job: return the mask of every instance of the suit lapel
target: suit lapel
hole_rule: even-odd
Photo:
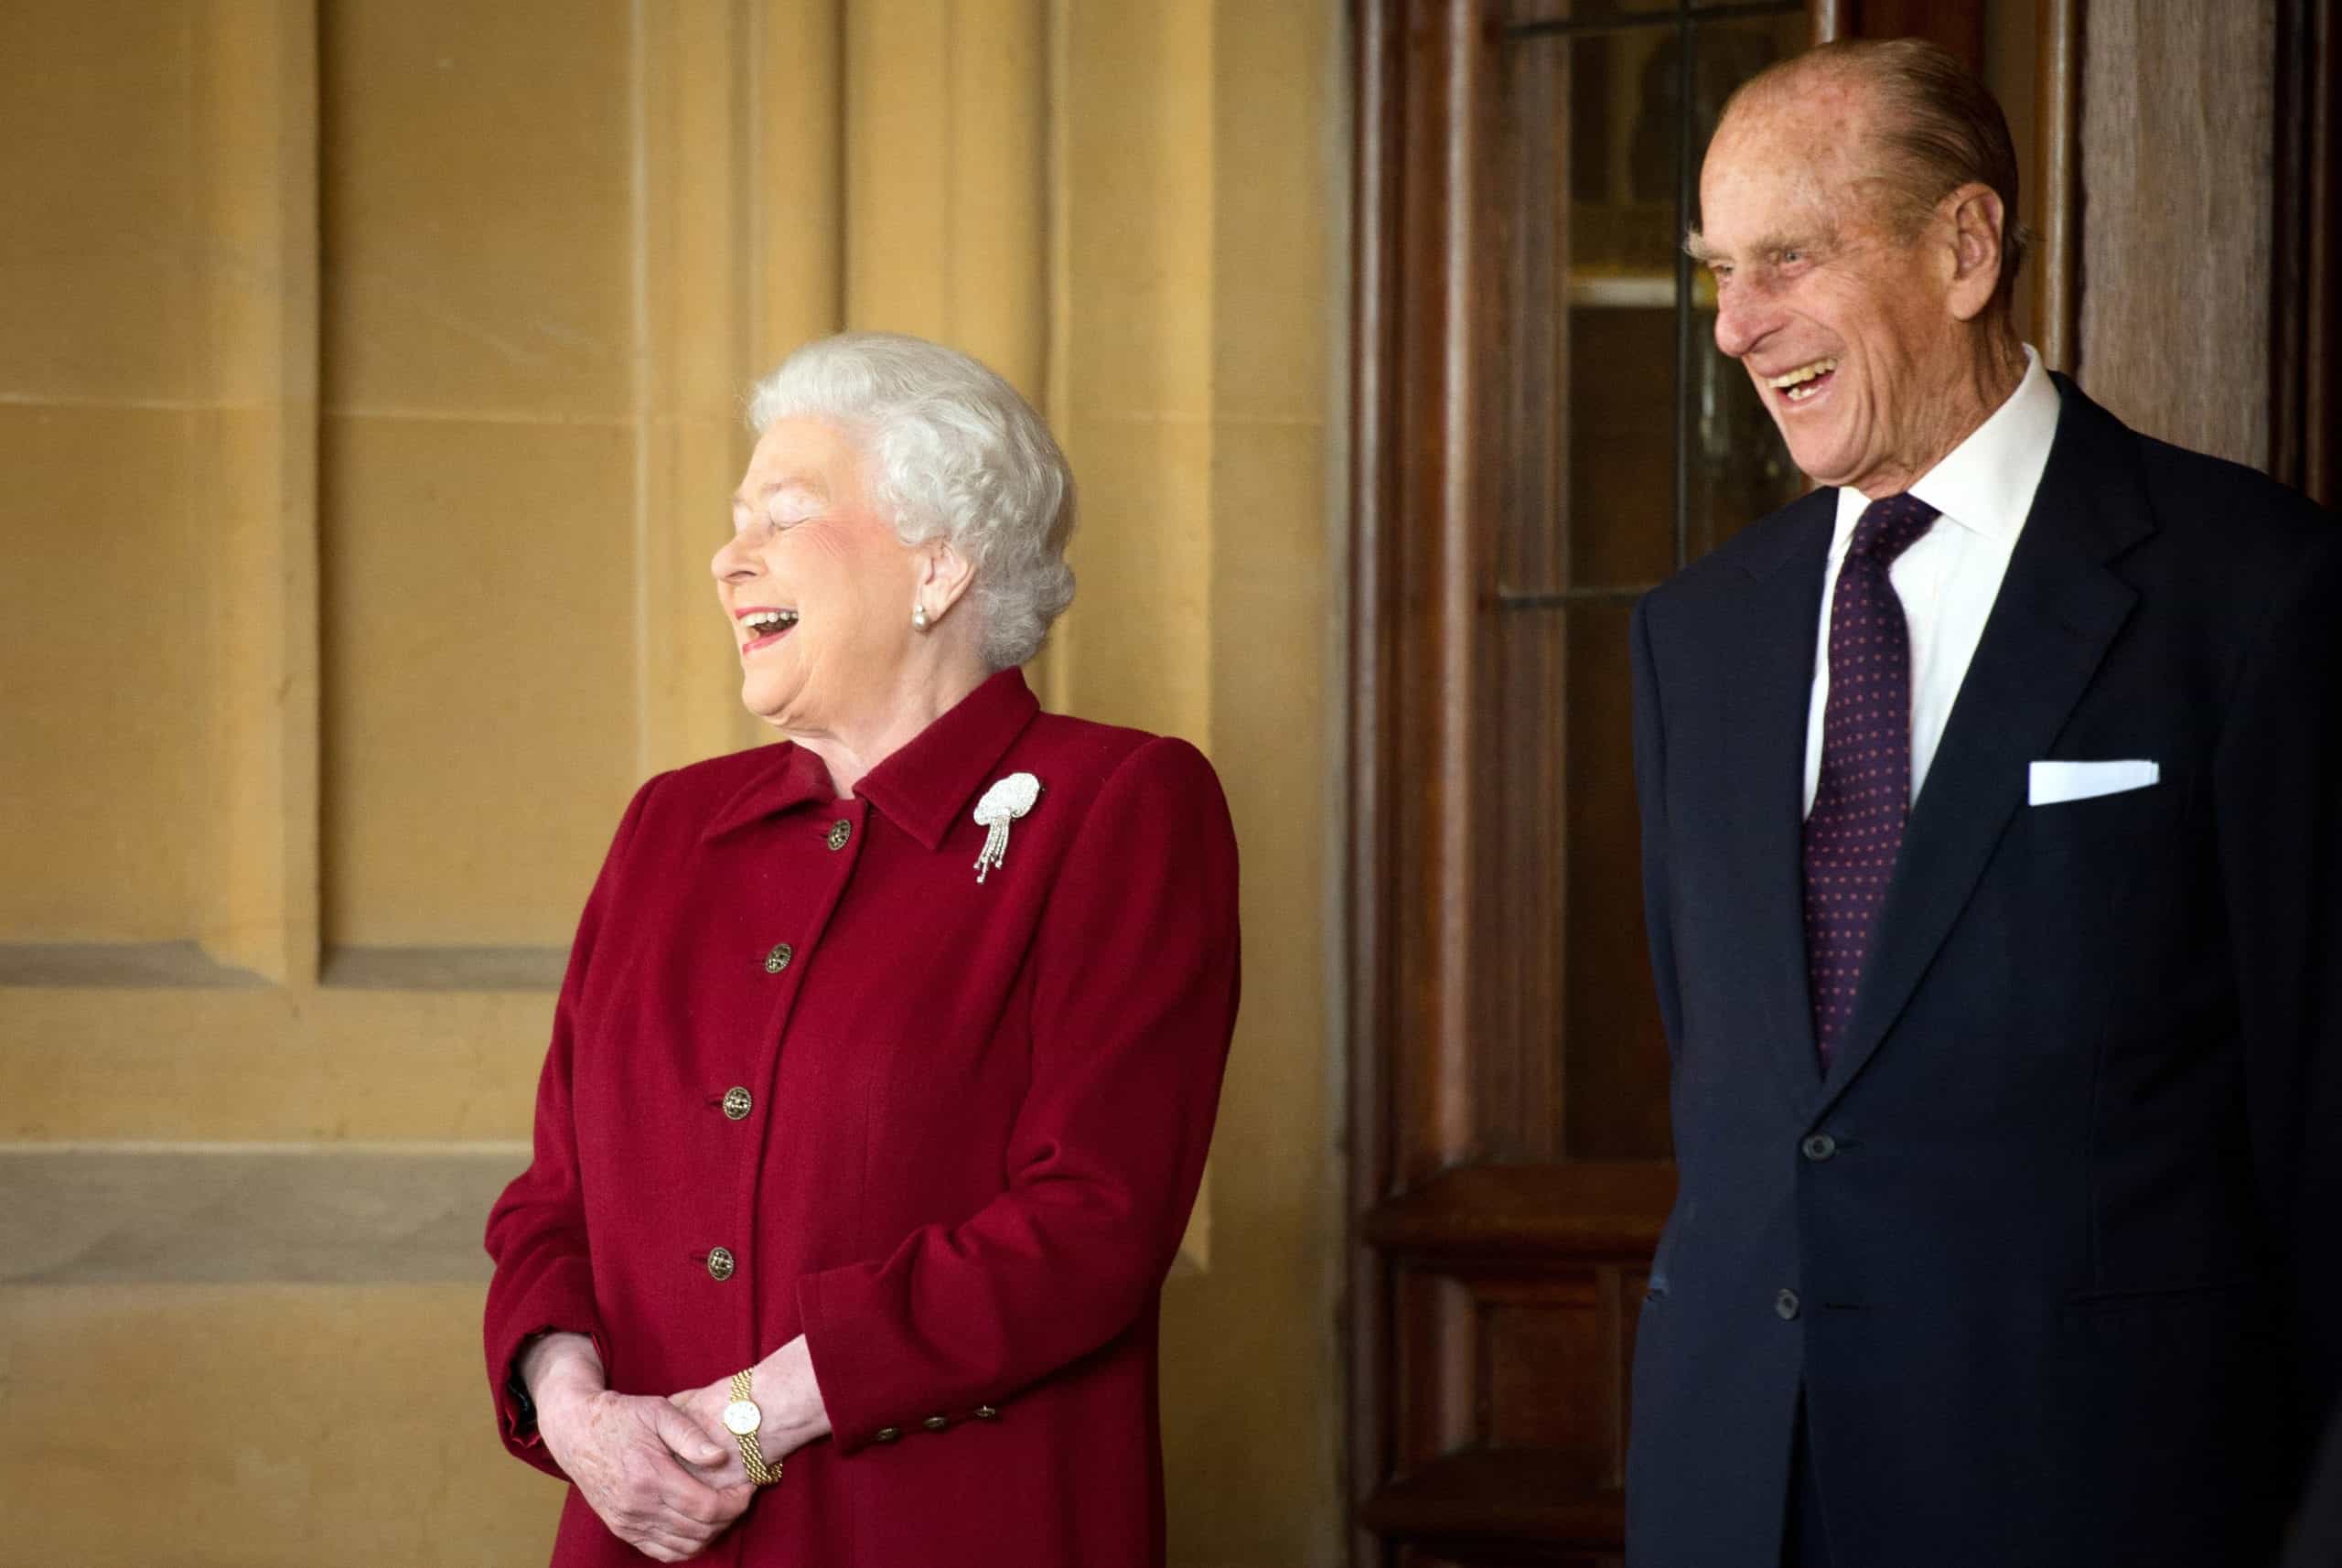
[[[1809,994],[1802,909],[1801,829],[1804,758],[1823,578],[1834,521],[1836,490],[1822,489],[1796,503],[1778,541],[1764,551],[1750,551],[1745,567],[1756,580],[1750,592],[1731,596],[1727,612],[1737,623],[1718,625],[1718,644],[1731,662],[1719,685],[1735,695],[1727,719],[1731,766],[1727,830],[1718,840],[1727,856],[1731,906],[1746,939],[1734,945],[1746,967],[1735,980],[1734,994],[1756,999],[1755,1030],[1767,1044],[1793,1105],[1801,1116],[1810,1110],[1821,1088]]]
[[[1851,1019],[1833,1058],[1825,1094],[1833,1100],[1879,1047],[1972,894],[1995,845],[2025,798],[2027,764],[2047,755],[2135,602],[2136,594],[2104,564],[2153,530],[2129,432],[2060,376],[2061,414],[2047,470],[1911,817]]]

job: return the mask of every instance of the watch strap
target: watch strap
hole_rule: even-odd
[[[780,1462],[768,1465],[761,1454],[757,1433],[753,1432],[736,1434],[745,1470],[752,1484],[761,1487],[778,1484],[782,1478],[783,1466]],[[728,1386],[731,1401],[753,1402],[751,1369],[743,1369],[733,1374]]]

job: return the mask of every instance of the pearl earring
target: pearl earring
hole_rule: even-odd
[[[923,631],[928,630],[929,624],[929,618],[923,603],[915,603],[912,614],[912,624],[917,630]]]

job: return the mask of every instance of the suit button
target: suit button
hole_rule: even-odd
[[[734,1254],[725,1248],[720,1246],[711,1250],[707,1256],[705,1264],[706,1270],[711,1278],[720,1283],[730,1279],[736,1272],[736,1260]]]
[[[725,1116],[736,1122],[743,1120],[752,1112],[753,1097],[745,1087],[735,1086],[727,1090],[723,1099],[722,1107]]]
[[[770,974],[779,974],[788,967],[794,955],[794,950],[790,943],[781,942],[770,949],[764,961],[765,972]]]
[[[881,1444],[890,1444],[896,1442],[901,1434],[899,1429],[892,1426],[888,1426],[880,1429],[873,1434],[873,1441]]]
[[[1817,1133],[1806,1137],[1800,1144],[1800,1152],[1807,1160],[1819,1163],[1829,1160],[1833,1157],[1839,1147],[1833,1137],[1826,1133]]]
[[[922,1423],[923,1428],[929,1432],[940,1432],[945,1430],[950,1423],[948,1418],[940,1414],[926,1417]]]
[[[849,820],[840,819],[833,822],[828,830],[825,841],[827,848],[832,852],[841,851],[849,841],[852,833],[852,825]]]
[[[987,1404],[978,1405],[973,1412],[976,1419],[983,1421],[991,1421],[997,1420],[1000,1413],[996,1407]]]
[[[1799,1315],[1801,1306],[1799,1295],[1794,1290],[1784,1288],[1778,1293],[1775,1303],[1775,1309],[1778,1316],[1785,1321],[1795,1320]]]

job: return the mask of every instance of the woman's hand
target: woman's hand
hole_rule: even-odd
[[[759,1453],[768,1466],[779,1466],[790,1453],[829,1434],[831,1428],[804,1337],[800,1335],[751,1369],[751,1396],[764,1417],[757,1434]],[[712,1467],[693,1464],[693,1474],[710,1485],[726,1487],[746,1483],[747,1477],[737,1444],[721,1419],[731,1398],[728,1378],[697,1389],[679,1391],[669,1402],[703,1434],[723,1444],[724,1462]]]
[[[697,1555],[747,1509],[755,1491],[741,1475],[736,1484],[713,1484],[704,1477],[721,1476],[729,1444],[718,1444],[666,1399],[613,1393],[607,1389],[600,1359],[585,1336],[554,1334],[532,1344],[521,1358],[521,1373],[537,1408],[539,1431],[547,1449],[613,1534],[659,1562],[681,1562]],[[731,1450],[731,1468],[737,1473],[738,1455]]]

